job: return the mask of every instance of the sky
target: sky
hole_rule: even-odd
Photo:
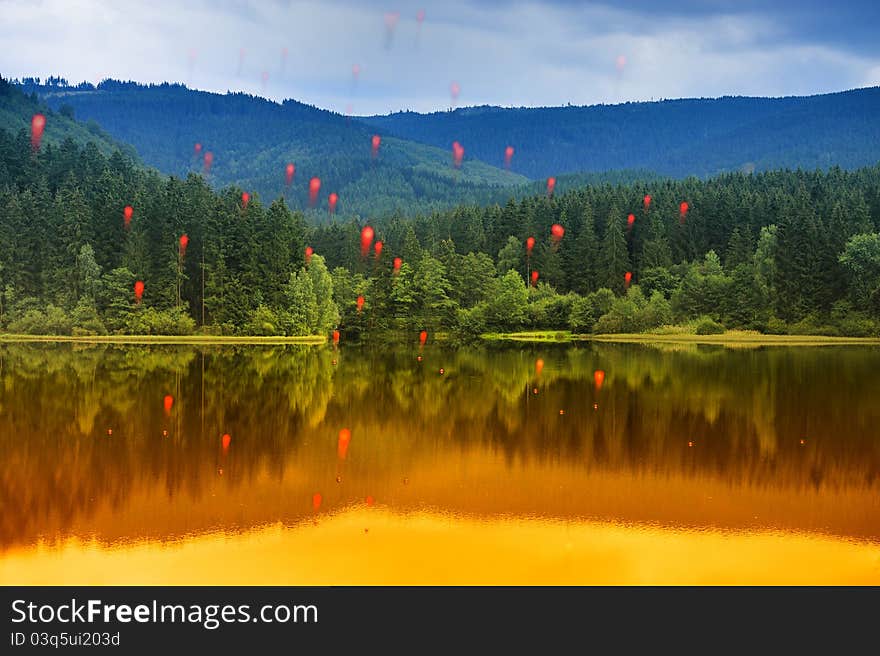
[[[605,2],[482,0],[425,0],[417,2],[325,0],[0,0],[0,75],[9,78],[58,75],[74,82],[117,78],[147,83],[171,81],[210,91],[242,91],[278,100],[290,98],[342,113],[364,115],[403,110],[427,112],[468,105],[539,106],[606,103],[687,97],[808,95],[880,84],[880,2],[807,0],[626,0]]]

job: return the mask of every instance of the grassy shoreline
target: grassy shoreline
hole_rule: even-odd
[[[550,330],[506,333],[485,333],[480,336],[482,340],[537,343],[546,342],[560,343],[565,342],[590,341],[610,343],[681,344],[711,344],[737,346],[774,346],[880,345],[880,338],[868,338],[806,335],[773,335],[742,331],[729,331],[723,334],[699,335],[686,333],[573,334],[569,331],[556,331]],[[0,343],[64,343],[150,345],[279,345],[292,344],[319,345],[328,342],[327,336],[225,336],[203,335],[172,336],[160,335],[115,335],[93,336],[31,335],[0,334]]]
[[[116,335],[94,336],[38,335],[15,335],[5,334],[0,336],[0,343],[37,342],[50,343],[54,342],[73,343],[139,344],[233,345],[237,344],[248,345],[271,345],[294,344],[319,345],[327,342],[326,336],[319,335],[307,336],[271,336],[267,337],[259,336],[225,336],[203,335],[172,336],[160,335]]]
[[[880,338],[871,338],[801,335],[773,335],[742,331],[728,331],[722,334],[708,335],[699,335],[687,333],[640,333],[583,335],[573,334],[567,331],[529,331],[516,333],[485,333],[480,338],[490,341],[553,342],[589,341],[623,343],[674,343],[773,346],[875,345],[880,346]]]

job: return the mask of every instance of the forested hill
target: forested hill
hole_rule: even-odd
[[[91,143],[104,155],[110,154],[117,150],[122,151],[129,159],[138,159],[134,147],[116,140],[94,122],[82,123],[74,119],[69,108],[65,108],[55,111],[35,96],[23,93],[21,89],[0,77],[0,128],[12,134],[21,135],[24,140],[29,139],[32,117],[36,114],[42,114],[47,118],[41,143],[51,146],[60,146],[67,138],[80,145]]]
[[[412,341],[423,330],[461,335],[524,329],[570,329],[580,332],[636,332],[675,324],[701,332],[738,328],[799,334],[880,335],[880,166],[851,171],[779,171],[752,175],[730,174],[711,179],[662,180],[614,186],[603,183],[486,206],[464,205],[445,211],[364,221],[346,220],[310,226],[280,198],[267,205],[257,194],[244,203],[239,189],[212,190],[201,176],[166,177],[89,145],[33,148],[25,135],[0,130],[0,332],[87,335],[108,333],[186,334],[196,330],[229,334],[289,335],[342,333],[344,340],[375,331],[393,331]]]
[[[493,165],[503,166],[506,146],[515,147],[510,169],[536,179],[568,172],[625,169],[646,169],[671,177],[709,176],[725,172],[798,168],[811,169],[838,166],[848,169],[875,164],[880,160],[880,88],[874,87],[817,96],[776,98],[725,97],[714,99],[690,99],[575,107],[523,108],[474,107],[427,114],[405,112],[361,119],[379,129],[407,139],[444,147],[458,139],[471,155]]]
[[[53,79],[50,84],[24,79],[22,89],[36,93],[55,110],[67,106],[79,120],[95,121],[113,135],[135,147],[145,163],[167,174],[183,177],[190,172],[203,172],[205,152],[213,155],[208,180],[217,188],[233,183],[268,200],[284,195],[289,205],[304,209],[309,207],[309,180],[317,176],[322,182],[315,216],[327,216],[329,193],[338,193],[337,214],[346,215],[445,208],[458,202],[488,202],[496,198],[498,189],[527,182],[525,177],[482,163],[467,154],[460,169],[452,168],[451,142],[438,148],[390,137],[379,131],[381,143],[375,158],[372,153],[372,137],[378,130],[346,117],[291,100],[281,104],[241,93],[218,94],[196,91],[177,84],[143,85],[106,79],[96,87],[87,83],[69,87],[65,80]],[[291,185],[286,184],[286,164],[296,165]],[[201,144],[201,153],[195,153],[195,143]]]

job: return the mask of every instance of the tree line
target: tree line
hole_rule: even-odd
[[[369,220],[383,248],[361,252],[362,218],[311,226],[281,198],[265,206],[257,193],[244,202],[241,189],[229,187],[215,193],[199,174],[180,179],[144,170],[120,153],[105,156],[93,145],[78,146],[71,140],[33,152],[26,132],[0,132],[0,330],[13,333],[82,334],[126,333],[327,334],[336,329],[347,335],[387,332],[445,331],[461,335],[530,329],[571,330],[578,332],[638,332],[682,323],[699,332],[738,328],[778,333],[880,335],[880,166],[848,171],[788,171],[618,184],[592,184],[551,196],[540,194],[498,205],[465,205],[428,214],[393,214]],[[560,241],[550,238],[553,224],[564,228]],[[141,299],[133,291],[136,281],[144,282]],[[536,239],[531,255],[526,254],[528,237]],[[130,224],[126,227],[124,207],[132,207]]]

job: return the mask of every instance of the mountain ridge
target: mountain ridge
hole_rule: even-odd
[[[79,118],[95,121],[113,136],[133,145],[145,163],[167,174],[183,177],[204,168],[194,153],[195,142],[214,155],[210,176],[216,187],[235,185],[269,199],[283,195],[293,208],[309,209],[308,180],[317,176],[322,182],[313,219],[328,211],[327,194],[337,192],[339,214],[354,215],[412,210],[429,211],[479,197],[491,197],[493,190],[528,183],[528,178],[467,157],[459,169],[453,168],[449,150],[384,135],[377,154],[371,154],[371,141],[376,130],[355,120],[293,100],[280,103],[238,92],[221,94],[188,89],[185,85],[166,83],[150,86],[107,79],[97,85],[38,84],[25,78],[22,89],[35,93],[53,109],[68,105]],[[285,184],[285,168],[289,162],[296,166],[292,185]]]
[[[118,150],[134,162],[139,159],[135,149],[130,145],[115,139],[94,122],[85,123],[78,121],[65,111],[55,111],[33,95],[25,93],[13,83],[0,76],[0,128],[4,128],[13,135],[30,131],[32,116],[37,113],[43,113],[47,119],[42,143],[60,146],[67,137],[81,145],[92,142],[102,154],[108,155]]]
[[[768,170],[778,168],[825,168],[836,165],[851,169],[875,163],[880,142],[880,87],[867,87],[824,94],[774,97],[738,96],[671,99],[596,105],[514,108],[484,106],[429,113],[404,112],[360,117],[364,122],[406,139],[438,144],[456,137],[477,157],[490,163],[502,163],[505,146],[515,147],[511,168],[535,179],[572,172],[643,168],[673,177],[708,176],[740,170]],[[706,152],[711,145],[717,152]]]

